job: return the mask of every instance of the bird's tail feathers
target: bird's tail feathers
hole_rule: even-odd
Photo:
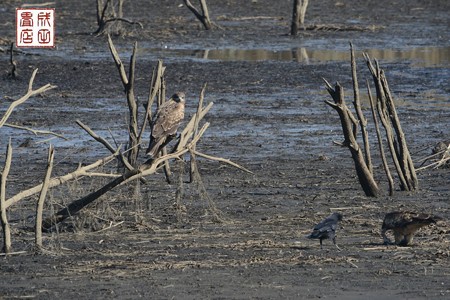
[[[311,239],[315,239],[319,237],[319,232],[313,231],[313,232],[305,236],[306,238]]]
[[[159,139],[157,140],[152,140],[150,143],[149,147],[148,147],[146,155],[152,157],[152,158],[156,157],[156,156],[160,150],[164,140],[163,139]]]

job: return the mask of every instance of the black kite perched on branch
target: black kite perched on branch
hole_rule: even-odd
[[[171,98],[161,105],[157,112],[156,117],[152,125],[152,129],[149,146],[146,152],[152,158],[156,156],[162,148],[176,136],[177,130],[184,117],[185,101],[185,92],[176,92]]]
[[[395,240],[395,244],[401,246],[406,246],[410,244],[416,231],[423,227],[428,225],[438,223],[436,222],[443,219],[437,216],[422,213],[406,212],[392,212],[386,214],[383,223],[381,233],[385,244],[393,244],[390,240],[386,235],[387,230],[393,230]]]
[[[313,228],[313,231],[310,235],[306,236],[311,239],[319,239],[321,248],[322,250],[322,240],[325,239],[332,239],[333,242],[335,246],[339,249],[340,249],[336,243],[336,231],[338,224],[338,222],[342,220],[342,215],[336,212],[331,215],[319,223]]]

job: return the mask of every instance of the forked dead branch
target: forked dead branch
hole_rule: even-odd
[[[127,23],[133,25],[139,25],[142,30],[143,26],[140,22],[131,21],[123,17],[123,4],[124,0],[118,0],[117,11],[115,7],[114,0],[106,0],[105,2],[102,0],[97,0],[96,5],[97,12],[96,14],[97,18],[97,22],[98,28],[93,34],[100,35],[106,32],[110,33],[110,28],[112,24],[116,24],[118,33],[120,33],[121,27],[121,22]]]
[[[183,0],[186,6],[195,16],[202,24],[203,25],[205,30],[208,30],[212,29],[213,24],[210,19],[209,12],[207,5],[206,0],[199,0],[200,6],[200,10],[199,10],[188,0]]]
[[[379,145],[380,152],[389,184],[389,194],[392,195],[394,189],[393,184],[393,180],[389,170],[382,142],[378,119],[384,127],[389,151],[400,181],[400,189],[408,191],[416,190],[418,187],[418,183],[413,163],[409,152],[404,134],[401,127],[399,118],[396,112],[394,101],[388,86],[387,80],[383,71],[379,66],[375,59],[375,67],[369,56],[364,54],[367,65],[372,75],[374,84],[376,89],[376,99],[372,97],[369,84],[368,89],[369,97],[375,123]],[[353,47],[350,43],[351,51],[351,61],[354,96],[354,105],[357,116],[356,118],[345,103],[343,87],[338,83],[333,87],[324,79],[326,87],[334,102],[328,101],[324,101],[338,112],[343,130],[344,137],[344,141],[342,145],[348,147],[352,155],[357,175],[360,183],[366,195],[374,197],[378,196],[380,192],[377,184],[374,178],[374,174],[371,157],[367,128],[367,121],[362,111],[360,102],[359,91],[356,68],[356,61]],[[357,138],[359,130],[361,130],[363,142],[363,147],[360,146]]]
[[[0,194],[0,220],[1,222],[4,240],[3,248],[3,252],[7,254],[10,253],[12,248],[11,243],[11,233],[7,215],[8,202],[7,202],[6,198],[7,178],[11,167],[12,159],[12,152],[11,140],[9,140],[6,151],[6,155],[5,164],[3,169],[1,173]],[[38,70],[36,68],[33,72],[29,82],[28,87],[26,94],[12,103],[5,112],[3,116],[0,121],[0,128],[7,124],[6,122],[16,107],[22,104],[26,101],[31,97],[52,89],[56,87],[52,85],[47,84],[35,90],[33,88],[33,83]]]
[[[43,183],[22,191],[6,200],[6,180],[11,163],[12,148],[8,146],[5,168],[2,173],[1,190],[1,214],[4,233],[4,248],[6,252],[11,252],[11,243],[10,232],[7,217],[7,209],[12,205],[35,194],[40,193],[39,200],[36,205],[35,242],[38,249],[42,249],[42,230],[49,230],[56,224],[72,216],[113,188],[138,179],[145,183],[144,177],[154,174],[160,169],[168,167],[168,162],[172,160],[182,160],[184,154],[189,152],[191,158],[197,156],[210,160],[225,163],[250,173],[250,171],[227,159],[208,155],[201,152],[197,149],[196,145],[209,126],[209,122],[201,124],[203,119],[214,103],[210,102],[204,106],[203,101],[206,85],[202,89],[197,110],[183,129],[171,151],[161,151],[161,155],[146,160],[138,165],[137,160],[142,137],[145,133],[146,125],[153,122],[151,108],[157,98],[157,108],[163,103],[165,96],[164,66],[160,60],[153,74],[147,102],[144,106],[145,112],[142,122],[138,120],[138,108],[134,93],[135,54],[137,45],[135,44],[130,62],[129,72],[127,75],[124,67],[110,38],[108,40],[111,52],[117,67],[124,87],[130,114],[129,133],[129,143],[125,151],[121,151],[120,145],[117,150],[104,138],[98,135],[78,119],[77,124],[82,128],[92,137],[108,149],[112,154],[89,165],[81,167],[74,171],[65,175],[51,178],[53,155],[53,149],[49,149],[48,166],[45,178]],[[48,190],[72,180],[84,177],[106,176],[92,171],[116,159],[119,160],[127,169],[121,174],[110,174],[114,179],[99,189],[71,203],[53,215],[42,220],[43,213],[43,204]],[[32,90],[32,85],[37,69],[31,78],[27,95],[12,103],[1,120],[1,124],[4,124],[15,107],[30,97],[55,87],[47,85],[37,90]],[[197,162],[193,160],[190,165],[192,177],[198,182],[202,182],[198,171]],[[214,204],[209,201],[208,205],[212,213],[217,217],[217,213],[214,209]]]
[[[128,168],[124,173],[97,190],[73,202],[43,221],[43,229],[48,230],[57,224],[72,216],[107,192],[118,186],[153,174],[162,168],[166,168],[166,175],[168,175],[168,161],[176,159],[181,160],[188,151],[192,160],[197,155],[207,159],[226,163],[250,173],[252,172],[224,158],[209,156],[198,151],[195,146],[209,126],[209,122],[200,126],[202,120],[213,104],[212,102],[203,107],[203,99],[206,86],[202,89],[197,110],[180,134],[177,142],[171,151],[165,151],[166,144],[161,145],[160,156],[151,157],[139,165],[137,163],[138,156],[143,134],[147,123],[153,124],[151,108],[157,96],[157,111],[164,101],[165,97],[164,65],[159,61],[152,77],[148,99],[144,106],[145,113],[139,129],[139,120],[138,107],[134,92],[134,84],[137,46],[135,42],[130,60],[129,74],[127,75],[123,64],[110,37],[108,35],[108,43],[115,63],[118,69],[125,92],[129,109],[129,143],[126,150],[131,152],[126,159],[122,153],[117,157]],[[84,124],[79,121],[77,123],[93,137],[112,152],[113,148],[105,139],[95,134]],[[200,178],[195,161],[191,161],[191,173],[196,173],[196,178]]]

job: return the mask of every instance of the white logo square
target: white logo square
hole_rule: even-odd
[[[55,46],[55,8],[16,8],[16,47],[29,48],[50,48]]]

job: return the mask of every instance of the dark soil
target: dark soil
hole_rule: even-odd
[[[136,93],[141,104],[146,100],[152,70],[158,59],[164,59],[168,94],[183,89],[187,95],[186,120],[194,114],[202,85],[207,82],[205,101],[215,103],[205,119],[212,124],[197,147],[199,151],[229,159],[251,170],[253,175],[217,162],[199,159],[202,183],[185,184],[181,201],[174,200],[182,164],[174,162],[174,183],[167,185],[162,172],[148,178],[136,194],[135,184],[118,187],[60,226],[59,231],[44,234],[45,253],[34,255],[33,212],[37,196],[30,197],[9,208],[14,254],[1,259],[0,299],[23,298],[223,299],[297,299],[301,298],[378,299],[448,299],[450,295],[450,232],[447,222],[420,229],[411,247],[384,246],[379,232],[385,212],[396,210],[408,210],[438,214],[446,220],[450,218],[450,168],[426,169],[418,172],[420,190],[415,192],[396,191],[390,198],[381,162],[378,157],[373,127],[369,124],[377,178],[384,194],[377,198],[366,198],[358,183],[349,151],[332,143],[343,139],[338,114],[323,102],[329,99],[321,77],[340,82],[346,89],[350,106],[351,84],[350,63],[346,60],[317,61],[313,60],[210,60],[166,54],[165,50],[246,49],[283,50],[303,48],[346,52],[350,40],[358,50],[413,49],[424,47],[449,47],[450,2],[446,1],[313,1],[307,11],[307,25],[321,25],[334,30],[305,30],[296,38],[288,35],[292,1],[247,0],[209,1],[211,17],[223,28],[205,32],[181,1],[138,1],[125,2],[125,17],[142,23],[144,29],[126,23],[122,27],[123,36],[113,35],[114,42],[127,66],[133,42],[138,41]],[[91,35],[96,29],[94,1],[57,1],[57,48],[49,50],[21,49],[16,54],[19,79],[9,79],[9,42],[15,40],[14,13],[22,1],[6,0],[0,6],[1,77],[0,81],[1,111],[25,93],[32,70],[39,68],[34,87],[50,83],[58,88],[27,101],[15,110],[8,122],[37,129],[54,131],[65,136],[67,140],[1,127],[0,161],[4,162],[7,141],[10,137],[15,152],[6,192],[8,198],[41,182],[45,173],[48,144],[56,145],[54,176],[63,175],[110,154],[102,145],[94,141],[74,123],[78,118],[112,143],[123,144],[127,141],[126,121],[128,114],[122,83],[108,50],[106,37]],[[437,59],[448,63],[423,66],[408,58],[381,60],[397,103],[397,108],[416,167],[438,142],[450,140],[449,52],[442,52],[447,57]],[[45,209],[45,216],[107,183],[109,178],[85,177],[50,190]],[[345,215],[337,236],[340,252],[327,240],[322,251],[318,242],[304,238],[315,224],[335,210]],[[361,85],[370,77],[360,54],[358,64]],[[113,162],[98,172],[115,172]],[[28,139],[32,142],[25,147],[18,147]]]

